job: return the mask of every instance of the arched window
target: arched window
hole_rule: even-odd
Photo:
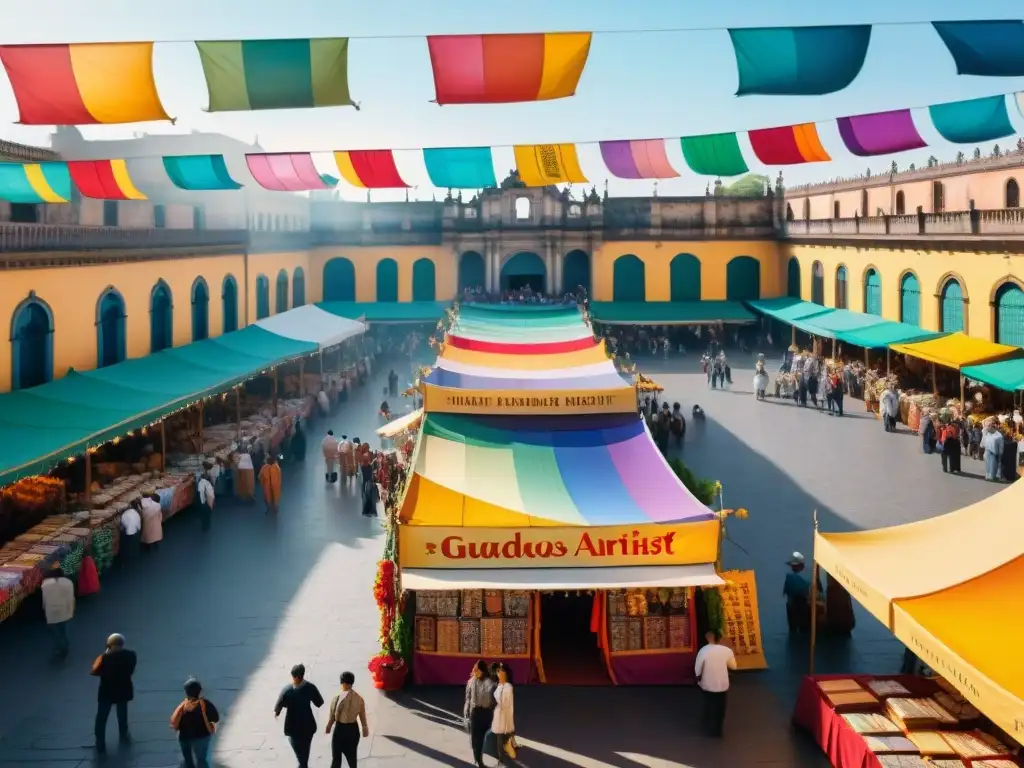
[[[869,195],[867,189],[862,189],[860,197],[860,217],[866,217],[869,215]]]
[[[482,255],[474,251],[468,251],[461,254],[459,262],[459,291],[474,290],[478,288],[486,288],[486,269]]]
[[[645,272],[645,264],[640,258],[632,254],[626,254],[616,258],[613,264],[613,301],[630,302],[642,302],[646,300]]]
[[[431,302],[436,300],[436,291],[435,268],[434,262],[429,258],[422,258],[414,261],[412,273],[412,301],[420,301]]]
[[[677,254],[670,263],[670,295],[671,301],[701,301],[701,262],[694,254]]]
[[[589,294],[591,287],[591,277],[590,258],[588,254],[581,250],[574,250],[565,255],[563,265],[563,291],[567,293],[574,293],[581,288]]]
[[[812,279],[811,302],[824,306],[824,272],[822,263],[819,261],[815,261],[812,266]]]
[[[950,278],[944,283],[940,292],[940,331],[946,333],[961,332],[965,331],[965,304],[962,286],[956,278]]]
[[[398,266],[396,260],[389,258],[379,260],[376,269],[376,301],[392,303],[398,301]]]
[[[270,315],[270,303],[269,280],[265,275],[259,274],[256,280],[256,316],[257,320],[264,319]]]
[[[760,264],[758,260],[749,256],[736,256],[727,263],[727,300],[734,301],[754,301],[760,299]]]
[[[354,265],[351,260],[343,257],[335,257],[325,263],[323,271],[323,296],[325,301],[354,302],[356,298],[356,281]]]
[[[1008,282],[1004,284],[997,290],[995,298],[995,335],[997,343],[1018,346],[1024,346],[1024,291],[1015,283]]]
[[[200,341],[209,338],[209,291],[208,286],[204,278],[198,276],[191,287],[191,306],[192,342]]]
[[[279,314],[288,310],[289,286],[288,272],[282,268],[277,275],[275,287],[275,314]]]
[[[905,215],[905,196],[903,191],[897,191],[895,201],[895,215]]]
[[[912,325],[920,325],[920,285],[915,273],[909,272],[902,277],[900,285],[900,322]]]
[[[159,280],[151,292],[150,311],[150,318],[151,354],[173,347],[173,304],[171,290],[165,281]]]
[[[839,266],[836,271],[835,298],[835,309],[848,309],[848,274],[846,266]]]
[[[109,286],[99,297],[96,307],[97,355],[97,367],[101,368],[121,362],[126,358],[126,315],[124,297],[115,287]]]
[[[787,222],[794,222],[795,218],[792,206],[788,201],[786,207],[786,218]]]
[[[804,220],[810,220],[811,214],[811,209],[810,202],[809,198],[805,198],[802,205],[803,217]]]
[[[882,312],[882,305],[881,278],[877,271],[870,267],[865,274],[864,289],[864,301],[865,313],[881,316]]]
[[[932,201],[933,213],[942,213],[944,210],[944,185],[939,181],[934,181],[932,184]]]
[[[293,273],[292,282],[292,304],[293,308],[304,306],[306,304],[305,291],[304,271],[302,267],[296,267]]]
[[[515,216],[517,220],[526,220],[530,218],[531,208],[531,204],[529,198],[525,197],[520,197],[515,200]]]
[[[238,291],[237,282],[232,275],[227,275],[224,279],[222,287],[222,305],[223,333],[232,332],[238,330]]]
[[[801,273],[799,261],[795,257],[791,257],[788,262],[787,267],[787,296],[792,298],[801,299]]]
[[[31,292],[28,298],[21,302],[13,313],[11,323],[12,389],[17,390],[37,386],[48,382],[52,379],[53,359],[53,316],[49,305]]]
[[[1016,208],[1020,207],[1020,191],[1019,186],[1015,179],[1012,178],[1007,181],[1005,191],[1005,208]]]
[[[833,206],[833,219],[840,219],[840,201],[834,201]]]

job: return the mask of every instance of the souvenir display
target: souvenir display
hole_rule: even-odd
[[[483,590],[462,590],[462,597],[461,616],[465,618],[478,618],[482,617],[483,611]]]
[[[643,620],[638,617],[631,617],[627,619],[627,649],[631,651],[643,650]]]
[[[902,684],[897,681],[891,680],[876,680],[867,681],[867,687],[880,698],[889,697],[911,697],[911,692],[905,688]]]
[[[873,708],[878,706],[878,700],[871,692],[862,689],[861,691],[838,692],[832,693],[825,693],[825,699],[836,710],[842,709]]]
[[[608,615],[611,617],[624,616],[627,614],[626,595],[625,591],[620,589],[608,590],[607,601],[608,599]]]
[[[415,617],[415,627],[416,649],[421,652],[436,652],[436,619],[432,617],[422,616]]]
[[[649,589],[645,591],[646,609],[646,615],[653,616],[667,615],[669,608],[669,600],[672,592],[667,588]]]
[[[609,629],[610,651],[614,653],[628,650],[628,619],[624,618],[614,618],[609,620]]]
[[[956,754],[940,732],[936,731],[912,731],[907,734],[907,738],[912,741],[922,755],[929,756],[952,756]]]
[[[483,618],[481,621],[481,654],[488,658],[497,658],[501,656],[503,652],[503,620],[499,618]]]
[[[456,618],[438,618],[436,624],[436,649],[438,653],[447,654],[459,653],[460,643],[460,639],[459,620]]]
[[[426,616],[432,616],[437,614],[439,592],[434,590],[423,590],[416,592],[416,614]]]
[[[648,616],[643,619],[644,625],[644,648],[648,650],[653,650],[664,649],[668,647],[668,618],[661,616]]]
[[[641,589],[631,589],[627,591],[626,597],[627,613],[630,617],[646,616],[647,612],[647,601],[645,591]]]
[[[973,761],[970,764],[970,768],[1019,768],[1019,765],[1016,761],[1007,759],[985,759],[987,760]]]
[[[530,600],[530,592],[518,590],[506,590],[504,593],[504,616],[518,618],[523,618],[529,616]]]
[[[934,700],[961,723],[970,722],[981,718],[981,714],[979,710],[971,704],[958,692],[954,695],[944,691],[940,691],[933,696]]]
[[[940,725],[954,725],[958,721],[934,701],[927,698],[891,698],[886,700],[886,714],[905,731],[916,730],[934,730]]]
[[[1010,754],[1010,750],[997,739],[985,733],[976,730],[965,732],[945,732],[941,734],[958,757],[967,759],[978,758],[993,758]]]
[[[877,754],[876,758],[882,768],[936,768],[936,764],[926,761],[918,755],[893,755]]]
[[[688,588],[677,587],[671,589],[668,602],[670,614],[674,614],[687,613],[688,605]]]
[[[852,679],[836,679],[832,680],[821,680],[817,683],[820,690],[826,693],[853,692],[859,692],[864,690],[860,683]]]
[[[457,617],[458,615],[460,600],[460,593],[457,591],[442,591],[437,594],[437,604],[436,615],[440,617]]]
[[[461,619],[459,623],[460,634],[459,647],[459,652],[465,654],[479,654],[481,651],[481,637],[480,620],[476,619]]]
[[[501,616],[503,612],[503,598],[501,590],[488,590],[484,592],[484,615],[489,616]]]
[[[958,759],[932,759],[927,764],[928,768],[969,768],[968,764]],[[985,767],[984,762],[975,762],[974,765],[980,768],[1018,768],[1017,764],[1009,761],[1000,761],[1007,764],[1000,766]]]
[[[502,646],[504,655],[526,655],[528,651],[528,623],[526,618],[504,618],[503,623],[503,635]]]
[[[668,618],[668,633],[669,647],[675,649],[692,649],[691,625],[689,616],[685,615],[673,615]]]
[[[917,754],[918,750],[914,743],[905,737],[901,736],[865,736],[864,738],[870,750],[875,753],[886,753],[891,754],[895,753],[912,754]]]
[[[862,735],[887,735],[902,733],[898,727],[883,715],[875,713],[849,713],[840,715],[854,731]]]

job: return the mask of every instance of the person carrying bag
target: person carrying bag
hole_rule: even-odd
[[[184,768],[210,768],[210,754],[213,736],[216,731],[219,720],[219,713],[213,704],[201,696],[202,686],[198,680],[191,678],[184,685],[185,698],[174,711],[169,724],[178,734],[180,747],[184,760]]]

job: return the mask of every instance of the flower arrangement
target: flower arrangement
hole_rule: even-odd
[[[382,650],[378,655],[374,656],[370,661],[368,665],[368,670],[375,679],[379,677],[386,671],[391,671],[399,669],[405,665],[404,659],[397,655],[383,651]]]

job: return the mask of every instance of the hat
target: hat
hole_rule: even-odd
[[[805,560],[804,555],[796,551],[792,553],[791,559],[787,561],[787,565],[805,565]]]

